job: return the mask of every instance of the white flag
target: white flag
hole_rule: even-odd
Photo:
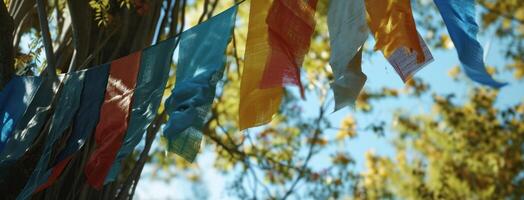
[[[331,53],[330,64],[332,68],[335,79],[331,84],[335,98],[335,111],[347,106],[354,106],[355,101],[364,85],[367,79],[366,75],[361,70],[361,59],[362,47],[368,36],[368,28],[366,20],[365,7],[364,0],[331,0],[328,12],[328,28],[330,37]]]

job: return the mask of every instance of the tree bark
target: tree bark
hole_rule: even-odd
[[[13,42],[14,22],[12,17],[10,16],[6,6],[3,0],[1,0],[0,3],[0,91],[14,74],[14,55]]]

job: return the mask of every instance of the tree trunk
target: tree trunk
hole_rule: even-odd
[[[6,6],[3,0],[0,3],[0,90],[3,89],[4,85],[9,81],[14,74],[14,58],[13,41],[14,23],[12,18],[9,14]]]

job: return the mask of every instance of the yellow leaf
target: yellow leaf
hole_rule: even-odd
[[[454,46],[454,45],[449,36],[450,35],[442,35],[441,38],[440,38],[444,48],[449,49],[453,48]]]
[[[502,28],[506,30],[510,28],[511,28],[511,20],[507,19],[504,19],[502,22]]]
[[[454,79],[457,79],[458,75],[460,74],[461,70],[459,66],[455,66],[451,68],[448,72],[448,76],[449,76]]]
[[[523,20],[524,22],[524,7],[523,7],[519,8],[519,9],[515,11],[514,16],[516,18],[520,20]]]
[[[338,140],[342,140],[348,137],[351,138],[356,136],[356,126],[355,119],[350,115],[342,120],[340,129],[336,136],[337,141]]]

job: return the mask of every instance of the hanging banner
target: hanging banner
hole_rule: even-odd
[[[417,57],[418,52],[414,51],[410,51],[405,48],[400,48],[394,51],[392,55],[387,58],[388,62],[392,65],[399,76],[400,76],[404,83],[411,79],[414,75],[414,74],[420,70],[425,66],[433,61],[433,57],[428,47],[421,36],[419,34],[418,38],[421,46],[422,46],[425,60],[422,62],[417,61]]]
[[[34,76],[16,76],[11,79],[0,93],[0,152],[2,152],[4,146],[8,139],[11,135],[14,130],[15,126],[26,110],[31,102],[36,91],[41,82],[41,78]]]
[[[413,51],[417,52],[417,62],[420,63],[424,62],[425,58],[420,41],[416,40],[418,36],[411,8],[410,0],[365,0],[368,22],[369,27],[376,41],[374,50],[381,50],[387,59],[398,49],[403,48],[407,48],[410,52]]]
[[[35,192],[37,192],[47,188],[55,182],[74,155],[77,152],[82,148],[93,132],[98,122],[101,106],[104,100],[104,96],[109,72],[109,64],[90,68],[85,72],[84,85],[81,96],[79,108],[74,117],[73,124],[73,130],[67,141],[66,145],[57,156],[56,161],[52,162],[52,167],[47,173],[49,175],[45,183],[41,184]]]
[[[17,200],[24,200],[29,198],[37,187],[46,181],[50,174],[47,170],[55,142],[58,141],[69,126],[79,106],[83,86],[84,72],[86,71],[81,71],[72,73],[65,76],[64,84],[60,92],[51,121],[50,127],[46,137],[43,151],[31,175],[26,184],[17,198]]]
[[[9,166],[17,160],[30,148],[49,118],[51,113],[51,108],[50,106],[57,91],[57,89],[51,80],[44,78],[36,91],[32,100],[22,116],[17,123],[13,132],[12,136],[8,138],[4,146],[4,150],[0,154],[0,168]],[[9,172],[2,171],[0,174],[0,179],[3,178],[1,174]]]
[[[315,22],[314,18],[317,0],[274,0],[269,12],[266,22],[268,26],[269,43],[271,48],[269,59],[266,66],[260,86],[261,89],[280,87],[289,84],[297,85],[300,89],[302,98],[305,98],[304,90],[300,78],[300,66],[302,65],[305,55],[309,49],[311,38],[314,32],[315,26]]]
[[[364,0],[333,0],[329,2],[328,18],[328,27],[330,40],[331,52],[330,64],[334,75],[334,80],[330,85],[334,92],[335,106],[335,111],[347,106],[354,107],[355,102],[367,79],[367,77],[361,70],[362,49],[364,44],[367,39],[369,32],[366,20],[365,7]]]
[[[339,72],[336,70],[333,71],[334,74],[339,73],[339,78],[334,80],[330,85],[334,93],[335,107],[334,112],[346,106],[354,107],[357,99],[368,77],[362,72],[361,64],[362,66],[362,47],[353,58],[346,66],[343,72]]]
[[[475,20],[475,4],[474,0],[457,0],[453,1],[447,0],[434,0],[435,3],[446,25],[451,38],[457,51],[458,57],[461,62],[466,75],[475,82],[495,88],[500,88],[508,84],[496,81],[490,76],[486,70],[483,58],[483,48],[477,40],[477,35],[479,28]]]
[[[96,148],[89,159],[84,170],[88,183],[99,190],[103,184],[111,166],[116,157],[116,155],[122,144],[128,125],[129,116],[131,111],[131,103],[133,95],[140,63],[141,52],[137,52],[112,62],[110,68],[108,82],[106,88],[104,103],[101,107],[99,121],[94,134],[96,143]]]
[[[208,20],[182,33],[180,37],[180,43],[179,58],[176,73],[176,83],[171,96],[166,100],[165,105],[167,113],[169,113],[169,119],[164,128],[164,135],[168,141],[168,150],[174,152],[190,162],[194,161],[195,157],[199,150],[202,137],[201,130],[210,111],[215,94],[216,85],[223,75],[226,58],[225,52],[233,30],[238,5],[236,5]]]
[[[264,124],[270,122],[272,117],[278,110],[280,106],[283,94],[283,88],[278,87],[274,88],[262,89],[259,87],[270,52],[270,48],[268,38],[268,28],[265,22],[271,4],[271,0],[252,0],[250,3],[250,9],[248,29],[246,44],[244,67],[241,75],[238,124],[240,130]]]
[[[138,75],[137,84],[134,94],[133,101],[132,110],[128,128],[122,146],[118,152],[117,156],[105,181],[107,183],[114,181],[120,171],[122,162],[133,150],[143,137],[145,132],[156,116],[166,85],[169,75],[170,66],[176,44],[176,38],[174,37],[147,48],[143,50],[141,58],[140,70]]]

